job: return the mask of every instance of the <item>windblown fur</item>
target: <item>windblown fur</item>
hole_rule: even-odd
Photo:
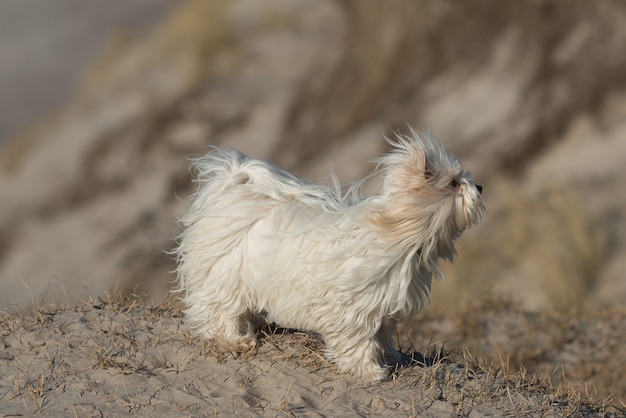
[[[351,372],[363,380],[379,380],[389,376],[385,365],[401,360],[392,340],[397,323],[413,316],[428,303],[432,276],[441,277],[439,259],[452,260],[455,253],[454,240],[467,228],[479,222],[484,211],[481,188],[464,172],[455,157],[445,152],[440,142],[430,135],[412,132],[411,136],[388,141],[394,149],[379,160],[377,174],[384,177],[381,192],[375,197],[360,199],[357,185],[344,195],[330,188],[308,183],[266,162],[252,159],[235,150],[214,149],[208,155],[193,161],[197,187],[191,207],[182,220],[184,227],[177,250],[179,290],[184,292],[185,313],[189,323],[199,334],[217,341],[230,350],[247,350],[255,347],[258,318],[262,316],[280,326],[318,332],[325,341],[327,356],[343,371]]]

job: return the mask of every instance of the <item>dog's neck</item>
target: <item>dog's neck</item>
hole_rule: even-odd
[[[415,206],[405,210],[398,209],[397,200],[391,205],[388,199],[381,199],[378,206],[368,214],[367,219],[381,237],[389,243],[389,247],[404,255],[413,254],[421,265],[438,277],[444,277],[437,261],[441,259],[452,261],[456,252],[454,242],[460,233],[452,231],[447,221],[450,208],[434,205]]]

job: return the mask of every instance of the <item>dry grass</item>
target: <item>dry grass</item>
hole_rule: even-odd
[[[438,349],[436,359],[429,367],[411,368],[400,371],[398,379],[405,379],[410,386],[419,388],[422,393],[436,392],[438,400],[448,402],[454,406],[456,415],[466,416],[478,405],[495,403],[499,412],[505,416],[543,416],[550,413],[564,414],[568,416],[582,416],[602,410],[607,410],[608,406],[595,398],[570,387],[553,388],[548,377],[532,373],[525,369],[513,371],[506,360],[495,361],[487,358],[475,358],[466,350],[455,352],[444,352]],[[425,411],[415,411],[417,416]]]
[[[598,416],[601,412],[625,413],[611,397],[602,398],[573,384],[554,384],[553,376],[518,365],[513,356],[484,355],[481,348],[448,350],[432,343],[415,339],[407,351],[413,352],[412,366],[399,367],[388,382],[364,385],[340,374],[322,355],[323,344],[316,335],[267,326],[261,333],[259,346],[254,354],[233,355],[221,351],[213,344],[195,336],[184,326],[179,305],[174,299],[161,306],[149,306],[136,297],[110,294],[103,298],[85,300],[78,306],[59,305],[35,306],[33,310],[0,316],[0,339],[4,348],[0,353],[0,413],[44,414],[75,413],[86,416],[115,413],[143,415],[158,413],[253,414],[283,413],[297,415],[317,412],[335,415],[365,413],[400,416],[417,416],[445,411],[467,416],[472,411],[497,411],[502,415],[533,415],[554,413],[558,416]],[[487,312],[475,310],[475,322],[468,319],[457,323],[464,328],[459,333],[485,338],[479,330]],[[426,317],[430,332],[447,319]],[[521,313],[507,309],[512,318]]]
[[[507,376],[532,375],[540,376],[559,393],[570,389],[602,400],[601,404],[622,408],[626,397],[626,385],[623,379],[626,369],[620,357],[616,355],[626,343],[626,312],[622,309],[603,309],[588,307],[566,312],[556,311],[527,312],[511,301],[488,300],[482,303],[466,304],[455,311],[447,313],[435,310],[421,314],[411,322],[400,326],[399,334],[402,346],[426,347],[436,343],[462,350],[493,365],[498,364]]]
[[[328,371],[333,367],[331,363],[323,357],[322,352],[323,348],[323,344],[319,337],[311,334],[287,329],[280,328],[270,325],[261,330],[260,342],[261,346],[258,352],[270,354],[272,363],[281,362],[286,362],[294,368],[304,368],[310,373],[318,372],[323,370]]]

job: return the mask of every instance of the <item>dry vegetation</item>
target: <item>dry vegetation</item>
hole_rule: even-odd
[[[262,333],[260,346],[254,354],[236,356],[221,352],[213,345],[190,334],[175,303],[158,307],[147,306],[135,298],[92,299],[74,307],[57,305],[34,308],[30,311],[0,317],[0,413],[7,415],[48,415],[69,414],[81,416],[166,415],[222,416],[227,415],[265,416],[272,415],[298,416],[303,414],[352,416],[366,414],[393,416],[480,416],[486,414],[509,416],[528,416],[609,417],[626,411],[610,405],[611,399],[602,400],[570,386],[554,386],[546,376],[512,368],[507,360],[496,361],[470,354],[470,350],[460,349],[449,352],[430,345],[412,355],[412,364],[399,367],[388,382],[364,385],[355,382],[348,376],[339,374],[322,356],[322,344],[315,335],[268,327]]]
[[[409,323],[402,324],[399,331],[399,338],[402,345],[423,347],[434,344],[455,349],[462,348],[475,356],[488,359],[492,362],[503,362],[509,372],[529,371],[545,378],[556,387],[570,386],[604,400],[608,403],[618,406],[623,404],[626,397],[626,383],[623,378],[625,371],[623,360],[619,354],[626,341],[626,311],[622,309],[581,308],[577,310],[528,312],[521,309],[512,302],[484,302],[458,307],[455,313],[444,312],[440,308],[425,312]]]

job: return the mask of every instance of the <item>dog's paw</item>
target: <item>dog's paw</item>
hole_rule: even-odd
[[[244,352],[248,352],[252,351],[256,348],[257,344],[257,341],[255,337],[247,336],[243,337],[241,337],[237,345],[237,351]]]
[[[371,364],[373,365],[368,365],[360,368],[357,372],[361,380],[366,381],[370,381],[372,382],[386,380],[389,376],[389,370],[386,368],[379,365],[375,365]]]
[[[228,350],[233,352],[242,353],[252,352],[257,346],[257,341],[255,337],[251,336],[244,336],[226,341],[222,341],[222,346]]]

